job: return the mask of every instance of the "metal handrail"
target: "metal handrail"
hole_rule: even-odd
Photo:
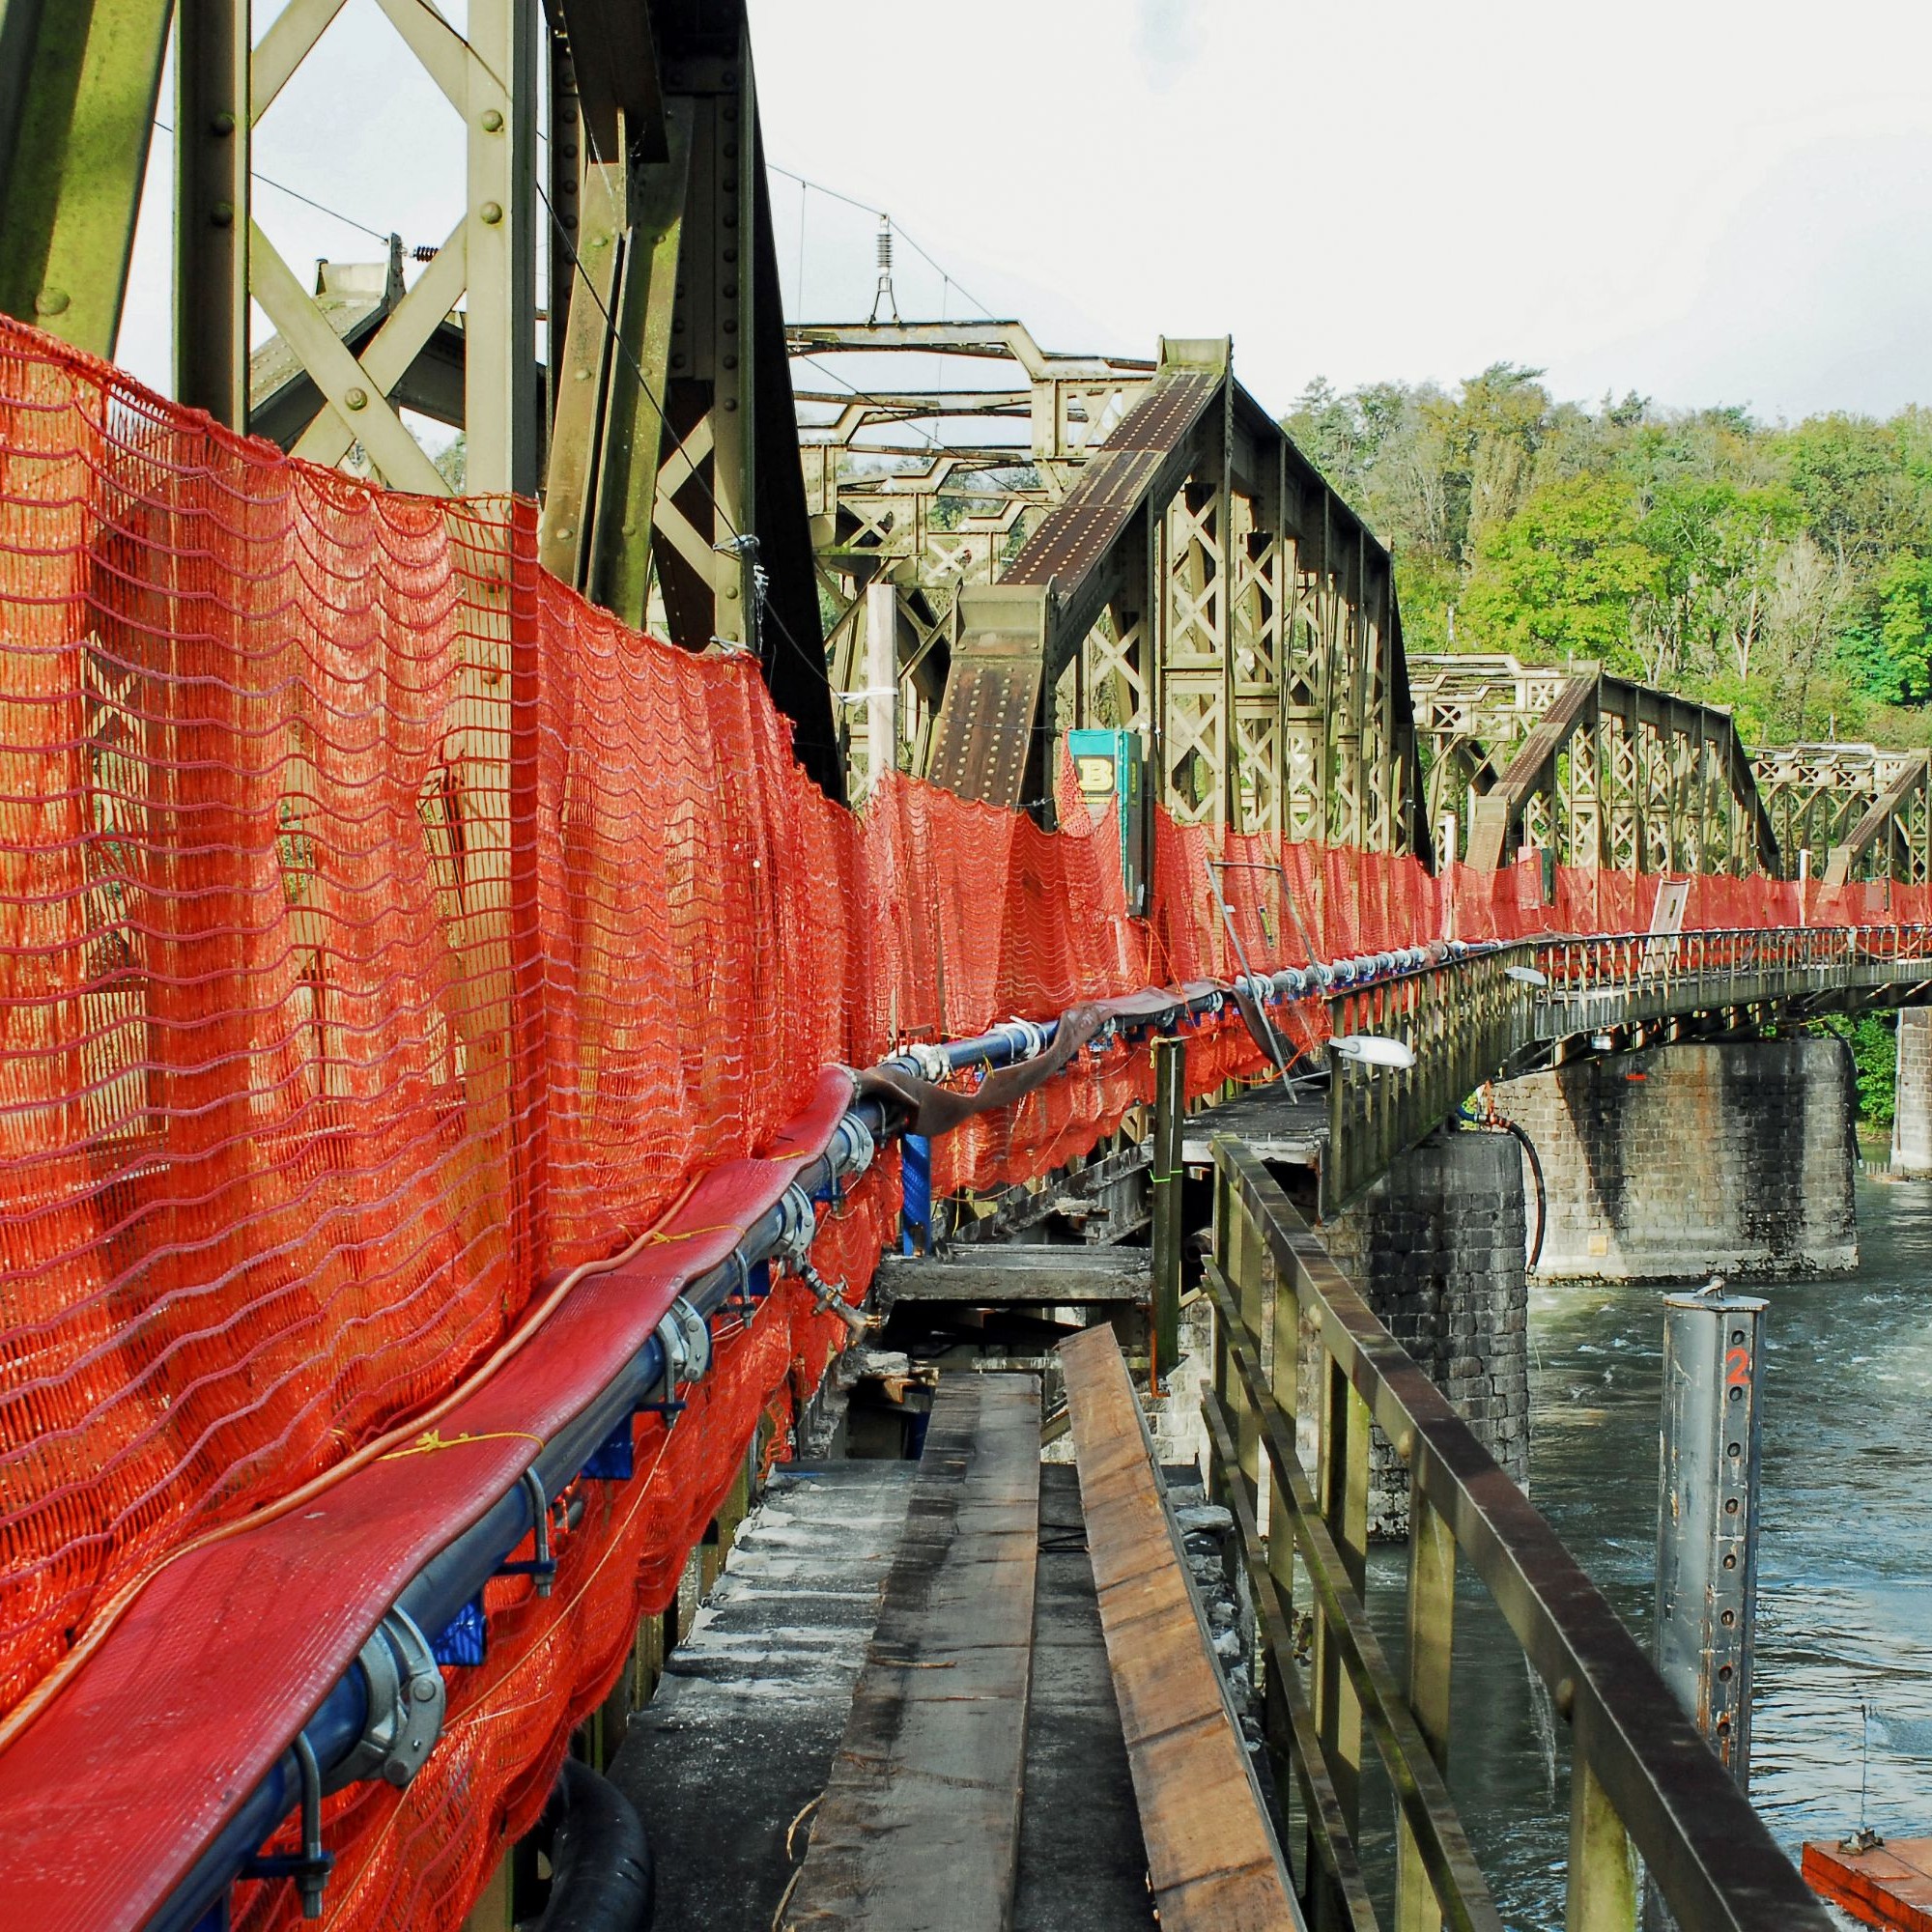
[[[1506,1074],[1531,1049],[1600,1028],[1644,1027],[1700,1011],[1892,989],[1898,1001],[1919,997],[1932,979],[1932,925],[1698,929],[1683,933],[1528,937],[1337,991],[1328,997],[1330,1032],[1388,1034],[1412,1047],[1417,1064],[1406,1070],[1338,1066],[1329,1088],[1330,1123],[1321,1169],[1322,1213],[1342,1209],[1386,1170],[1389,1161],[1452,1115],[1476,1086]],[[1528,980],[1511,974],[1522,966],[1535,969]]]
[[[1208,1283],[1217,1312],[1213,1385],[1203,1403],[1215,1451],[1216,1486],[1253,1545],[1268,1678],[1286,1692],[1296,1668],[1282,1637],[1293,1626],[1286,1531],[1315,1582],[1314,1731],[1320,1759],[1297,1740],[1291,1694],[1269,1702],[1271,1740],[1323,1814],[1312,1840],[1328,1887],[1338,1833],[1351,1838],[1358,1817],[1362,1729],[1376,1738],[1394,1784],[1400,1826],[1397,1921],[1404,1931],[1495,1923],[1479,1873],[1472,1888],[1455,1853],[1462,1837],[1443,1785],[1456,1551],[1483,1580],[1573,1734],[1569,1932],[1629,1932],[1635,1919],[1634,1846],[1684,1932],[1829,1932],[1826,1915],[1593,1581],[1419,1365],[1392,1338],[1254,1153],[1235,1138],[1215,1137],[1215,1253]],[[1362,1608],[1371,1419],[1382,1429],[1408,1470],[1411,1488],[1410,1637],[1406,1682],[1400,1687],[1373,1642]],[[1321,1368],[1319,1479],[1311,1485],[1295,1451],[1296,1386],[1306,1323]],[[1337,1921],[1361,1926],[1359,1882],[1329,1893]],[[1256,1532],[1265,1487],[1267,1540]],[[1354,1871],[1351,1843],[1339,1870]]]

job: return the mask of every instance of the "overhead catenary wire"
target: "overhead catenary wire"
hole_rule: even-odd
[[[252,168],[249,172],[251,180],[265,185],[385,244],[394,239],[390,233],[380,231],[277,180]],[[152,124],[156,129],[173,138],[177,132],[171,124],[155,117]]]

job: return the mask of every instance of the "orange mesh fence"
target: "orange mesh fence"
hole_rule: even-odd
[[[1145,923],[1127,916],[1114,814],[1092,821],[1065,784],[1060,833],[897,777],[852,815],[808,783],[750,659],[682,654],[592,609],[539,569],[529,505],[387,497],[234,438],[21,327],[0,323],[0,1714],[57,1664],[106,1603],[189,1539],[282,1497],[443,1395],[514,1331],[547,1271],[615,1252],[708,1167],[755,1151],[806,1103],[819,1069],[1129,991],[1458,937],[1644,929],[1659,882],[1519,866],[1497,878],[1154,819],[1153,900]],[[638,1422],[636,1480],[588,1486],[550,1600],[514,1578],[492,1583],[489,1660],[452,1676],[449,1734],[407,1793],[360,1786],[331,1801],[332,1924],[424,1928],[456,1923],[498,1850],[537,1810],[570,1727],[609,1690],[640,1612],[659,1608],[766,1420],[775,1455],[844,1331],[789,1282],[721,1350],[680,1423]],[[934,1186],[951,1192],[1034,1178],[1087,1151],[1151,1094],[1147,1055],[1111,1042],[1007,1114],[979,1118],[934,1149]],[[1694,879],[1686,923],[1745,926],[1925,919],[1927,890]],[[898,1165],[892,1154],[822,1222],[815,1261],[857,1298],[897,1223]],[[1192,1032],[1191,1093],[1262,1072],[1264,1059],[1231,1010]],[[292,1916],[287,1886],[248,1890],[240,1922],[260,1927]],[[1311,1000],[1277,1021],[1298,1051],[1325,1037],[1327,1007]]]

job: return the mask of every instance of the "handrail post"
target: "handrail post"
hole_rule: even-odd
[[[1437,1765],[1446,1770],[1449,1745],[1457,1548],[1448,1522],[1414,1483],[1410,1483],[1408,1573],[1406,1605],[1406,1699]],[[1399,1816],[1396,1891],[1396,1932],[1436,1932],[1443,1920],[1413,1832],[1406,1818]]]
[[[1240,1339],[1260,1360],[1264,1352],[1265,1251],[1260,1233],[1244,1202],[1231,1188],[1227,1273],[1243,1332]],[[1264,1526],[1262,1419],[1237,1375],[1234,1379],[1238,1405],[1235,1411],[1240,1475],[1257,1517]]]
[[[1572,1795],[1564,1932],[1634,1932],[1636,1918],[1636,1887],[1634,1861],[1626,1829],[1579,1746],[1572,1750]]]
[[[1342,1562],[1348,1585],[1359,1599],[1365,1594],[1371,1416],[1367,1406],[1332,1354],[1323,1350],[1320,1505]],[[1359,1833],[1364,1718],[1359,1699],[1344,1669],[1338,1644],[1323,1616],[1317,1616],[1314,1675],[1317,1725],[1337,1797],[1352,1837]]]
[[[1293,1269],[1274,1267],[1271,1319],[1273,1347],[1270,1374],[1272,1407],[1290,1442],[1294,1441],[1299,1405],[1299,1378],[1302,1350],[1300,1285]],[[1278,1588],[1280,1605],[1293,1628],[1297,1515],[1293,1491],[1270,1456],[1267,1462],[1266,1568]],[[1282,1792],[1289,1790],[1293,1743],[1285,1683],[1268,1683],[1264,1719]],[[1311,1833],[1304,1863],[1304,1894],[1314,1888],[1321,1863]],[[1269,1678],[1286,1676],[1297,1668],[1293,1654],[1269,1658]]]
[[[1211,1194],[1209,1258],[1211,1265],[1225,1277],[1228,1264],[1228,1224],[1233,1208],[1232,1189],[1224,1162],[1217,1158],[1211,1172]],[[1218,1306],[1210,1297],[1210,1347],[1209,1378],[1214,1400],[1224,1413],[1230,1412],[1235,1378],[1225,1322]],[[1220,1455],[1210,1453],[1207,1459],[1207,1492],[1209,1499],[1225,1503],[1224,1476]]]
[[[1153,1344],[1152,1378],[1158,1390],[1179,1360],[1179,1306],[1182,1288],[1182,1140],[1185,1112],[1185,1042],[1179,1038],[1162,1037],[1153,1041],[1154,1107],[1151,1154],[1151,1218],[1150,1236]]]

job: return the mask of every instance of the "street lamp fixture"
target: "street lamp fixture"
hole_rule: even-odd
[[[1362,1064],[1397,1069],[1406,1069],[1415,1066],[1416,1055],[1406,1042],[1389,1037],[1356,1034],[1336,1038],[1331,1041],[1332,1050],[1340,1057]]]

